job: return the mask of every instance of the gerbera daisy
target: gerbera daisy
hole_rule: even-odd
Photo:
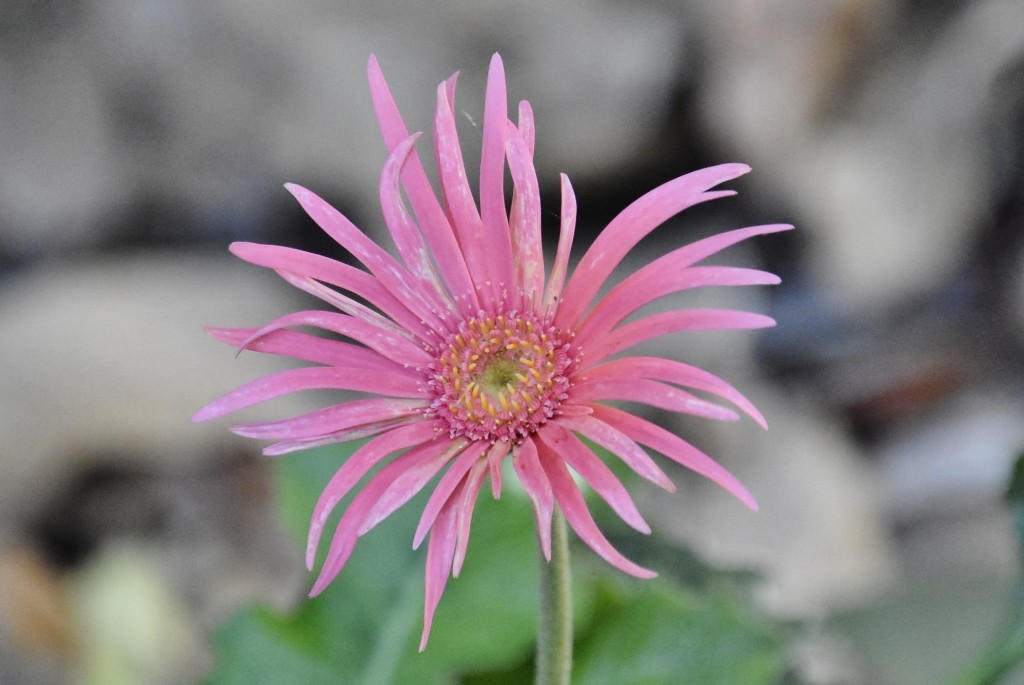
[[[618,354],[651,338],[686,330],[760,328],[775,324],[768,316],[740,311],[696,309],[670,311],[622,323],[642,306],[671,293],[697,287],[776,284],[778,277],[755,269],[696,265],[709,256],[748,237],[785,230],[789,225],[763,225],[731,231],[678,248],[629,276],[594,304],[595,296],[625,255],[656,227],[689,206],[735,193],[711,188],[750,171],[744,164],[726,164],[696,171],[666,183],[633,202],[601,232],[570,277],[567,273],[577,207],[568,177],[561,175],[561,226],[551,272],[545,273],[538,183],[533,163],[534,123],[529,103],[520,102],[517,124],[508,120],[504,67],[496,54],[490,64],[484,107],[478,207],[468,181],[454,120],[455,75],[438,86],[433,140],[442,201],[435,194],[414,146],[420,134],[409,134],[374,57],[369,62],[370,91],[389,155],[380,178],[380,202],[397,258],[378,245],[320,197],[297,185],[286,186],[313,220],[366,268],[360,269],[322,256],[280,246],[234,243],[230,251],[246,261],[276,270],[287,282],[322,299],[336,310],[292,312],[258,329],[208,329],[214,337],[239,348],[294,357],[317,365],[279,372],[247,384],[209,404],[193,417],[197,421],[215,418],[285,394],[308,389],[355,391],[371,395],[279,421],[241,424],[232,429],[240,435],[277,441],[263,452],[278,455],[315,446],[369,438],[336,472],[314,508],[305,557],[312,570],[323,528],[333,510],[377,465],[385,464],[366,481],[342,514],[311,595],[319,594],[342,570],[358,539],[439,476],[414,533],[414,548],[427,537],[423,646],[449,574],[458,576],[465,557],[474,502],[488,477],[494,497],[501,495],[503,463],[507,458],[533,505],[541,548],[550,560],[552,514],[557,505],[580,538],[611,565],[642,579],[656,575],[619,554],[596,527],[573,472],[634,529],[651,532],[622,483],[581,438],[605,448],[641,476],[670,491],[674,486],[642,445],[709,478],[756,510],[752,494],[724,468],[674,433],[605,402],[626,401],[713,419],[737,420],[735,410],[689,393],[684,387],[727,401],[764,426],[762,414],[730,384],[696,367],[672,359]],[[504,194],[506,163],[515,190],[508,210]],[[295,327],[313,327],[337,335],[330,338],[297,331]]]

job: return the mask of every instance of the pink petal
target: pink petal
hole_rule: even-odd
[[[412,377],[420,377],[419,373],[398,364],[365,347],[341,341],[332,340],[296,331],[282,329],[267,334],[257,339],[251,339],[257,328],[221,328],[209,327],[205,330],[216,339],[239,348],[248,340],[252,340],[244,349],[265,353],[286,356],[315,363],[337,366],[348,364],[357,366],[377,368],[388,372],[403,373]]]
[[[635,311],[661,297],[692,288],[718,286],[775,285],[781,280],[773,274],[758,270],[734,267],[714,266],[679,268],[673,261],[662,258],[648,265],[631,275],[602,298],[577,329],[576,344],[584,347],[596,337],[605,333]]]
[[[429,405],[425,400],[402,400],[390,398],[370,398],[357,400],[325,408],[283,420],[249,423],[233,426],[232,431],[241,436],[259,439],[289,439],[318,437],[341,430],[389,419],[422,414]]]
[[[427,502],[424,509],[414,536],[413,549],[417,549],[420,545],[433,524],[442,508],[448,501],[455,489],[462,483],[465,476],[473,466],[481,459],[481,455],[488,446],[484,441],[477,441],[466,448],[464,452],[457,457],[439,481]]]
[[[617,429],[589,415],[583,416],[560,416],[556,419],[557,423],[578,433],[617,456],[637,474],[670,492],[674,491],[675,487],[668,477],[636,442]]]
[[[539,187],[530,152],[517,129],[509,125],[506,149],[509,166],[515,189],[511,225],[512,252],[515,258],[518,291],[525,297],[525,305],[535,310],[539,305],[544,293],[544,260],[541,236],[541,215]]]
[[[555,258],[544,299],[544,311],[549,316],[554,312],[560,301],[567,271],[574,234],[577,211],[576,199],[571,185],[568,176],[561,174],[561,209],[560,234]]]
[[[628,323],[596,339],[587,350],[587,354],[583,363],[584,367],[592,366],[621,351],[641,343],[663,335],[685,331],[740,329],[753,329],[771,327],[775,325],[774,319],[764,315],[742,311],[728,310],[697,309],[693,310],[678,310],[657,314]]]
[[[442,190],[457,240],[462,251],[482,306],[488,306],[495,302],[498,284],[491,278],[495,272],[487,255],[486,247],[489,243],[468,182],[446,84],[442,84],[438,89],[435,123],[435,151]]]
[[[443,300],[447,298],[447,293],[434,272],[429,252],[424,241],[422,233],[406,209],[402,198],[400,177],[402,168],[407,162],[419,134],[415,134],[401,142],[391,150],[381,174],[379,190],[380,201],[385,220],[400,256],[422,287],[431,288]]]
[[[439,317],[448,312],[437,293],[419,286],[414,277],[390,255],[368,237],[332,206],[311,191],[295,184],[285,184],[286,188],[293,194],[310,217],[328,234],[362,263],[379,280],[381,284],[409,309],[418,315],[422,321],[436,331],[446,331],[447,327]]]
[[[518,111],[518,129],[526,145],[531,157],[534,155],[535,147],[535,138],[536,134],[534,117],[531,105],[528,101],[524,100],[519,102]]]
[[[541,442],[537,444],[539,461],[549,481],[555,498],[566,517],[567,521],[586,544],[609,563],[626,573],[641,578],[654,578],[657,574],[634,563],[624,557],[610,544],[597,527],[591,516],[581,493],[561,458]]]
[[[594,416],[617,428],[633,439],[654,449],[680,464],[710,479],[731,493],[755,512],[759,508],[751,493],[730,473],[720,465],[702,452],[672,433],[639,417],[608,406],[594,405]]]
[[[506,122],[508,114],[505,74],[500,56],[496,54],[491,59],[487,81],[484,109],[479,189],[480,213],[487,236],[488,254],[492,256],[497,270],[491,275],[492,279],[510,289],[514,286],[512,260],[514,253],[509,231],[509,221],[505,205],[504,177],[506,146]]]
[[[668,410],[716,420],[738,420],[738,415],[730,409],[717,405],[663,383],[641,378],[608,378],[599,380],[585,380],[574,386],[570,392],[574,401],[590,402],[605,400],[633,401]]]
[[[259,329],[244,343],[245,347],[269,333],[292,326],[312,326],[343,335],[362,343],[386,358],[404,366],[427,366],[433,358],[408,337],[396,334],[393,330],[381,328],[360,319],[336,312],[304,311],[285,315]]]
[[[486,457],[489,465],[490,471],[492,491],[492,495],[495,500],[500,499],[502,488],[503,475],[502,462],[508,453],[509,449],[509,444],[504,442],[498,441],[489,450]]]
[[[378,499],[384,494],[395,480],[408,470],[416,468],[425,461],[434,459],[439,444],[426,443],[410,450],[392,461],[375,474],[352,500],[340,520],[320,573],[310,593],[311,597],[323,591],[342,569],[350,556],[358,537],[358,532],[363,522],[372,512]],[[445,440],[438,440],[442,447],[449,443]]]
[[[230,244],[230,251],[241,259],[253,264],[273,269],[279,272],[287,272],[340,287],[362,298],[422,338],[427,338],[426,327],[393,295],[373,276],[354,267],[319,255],[284,247],[241,242]]]
[[[434,193],[417,153],[413,150],[401,171],[401,178],[411,205],[442,275],[464,315],[474,313],[479,307],[468,269],[449,222]],[[389,153],[393,151],[401,142],[409,138],[409,134],[375,58],[371,56],[368,67],[371,95],[379,124]]]
[[[306,553],[306,567],[312,570],[318,545],[325,523],[338,502],[378,463],[395,452],[435,439],[441,427],[442,422],[438,420],[421,422],[397,428],[372,440],[355,452],[334,475],[321,494],[313,510],[307,542]],[[447,443],[447,440],[438,440],[439,444]],[[352,529],[351,532],[354,539],[356,530]],[[382,491],[386,486],[382,485],[378,487]]]
[[[397,397],[420,398],[424,396],[422,382],[403,375],[386,373],[379,370],[369,370],[358,367],[306,367],[278,372],[247,383],[207,405],[193,416],[192,421],[205,421],[294,392],[315,389],[327,389],[348,390],[386,394]]]
[[[752,403],[729,383],[702,369],[674,360],[655,357],[627,357],[613,360],[587,370],[585,375],[588,380],[599,380],[611,378],[648,378],[676,384],[711,393],[732,403],[741,409],[764,428],[768,428],[765,419]]]
[[[637,509],[627,490],[604,463],[574,435],[556,422],[548,422],[537,434],[537,438],[550,449],[551,453],[556,454],[575,470],[591,488],[600,495],[619,516],[633,528],[645,534],[650,534],[650,528]]]
[[[447,464],[463,450],[467,444],[465,440],[458,440],[445,445],[443,440],[439,440],[437,445],[428,444],[417,447],[414,451],[421,451],[430,456],[417,464],[407,468],[391,482],[385,491],[381,493],[357,530],[357,535],[362,536],[420,492],[440,471]]]
[[[425,573],[424,625],[419,648],[420,653],[424,650],[428,640],[434,614],[447,583],[454,556],[457,539],[457,521],[456,502],[454,496],[442,509],[432,529],[428,546]]]
[[[689,207],[702,202],[735,194],[731,191],[706,192],[711,188],[725,181],[733,179],[748,172],[750,167],[742,164],[726,164],[695,171],[668,182],[647,193],[627,207],[604,229],[584,255],[567,286],[554,324],[564,329],[573,329],[598,290],[626,254],[644,237],[669,218]]]
[[[319,436],[280,441],[263,448],[262,453],[266,456],[279,456],[293,452],[306,450],[316,447],[338,444],[373,437],[401,426],[422,422],[424,417],[417,415],[409,415],[374,422],[336,431]]]
[[[416,317],[406,310],[402,314],[407,320],[401,325],[351,298],[313,279],[282,270],[275,272],[291,285],[322,300],[344,313],[383,329],[389,330],[404,337],[409,337],[411,333],[425,341],[437,336],[420,322]]]
[[[452,575],[457,578],[461,571],[468,547],[472,517],[476,500],[487,472],[487,462],[482,460],[477,462],[467,476],[464,484],[457,496],[457,523],[458,521],[456,547],[452,571]]]
[[[539,461],[537,448],[533,438],[528,438],[513,448],[513,467],[533,505],[541,547],[545,557],[549,562],[551,558],[551,532],[553,509],[553,495],[550,483]]]

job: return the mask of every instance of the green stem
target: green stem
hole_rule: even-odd
[[[549,563],[540,553],[540,615],[537,646],[535,685],[569,685],[572,665],[572,613],[571,580],[567,528],[564,516],[556,506],[552,524],[552,556]]]

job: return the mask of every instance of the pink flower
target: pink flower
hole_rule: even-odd
[[[317,365],[284,371],[253,381],[214,401],[195,415],[197,421],[212,419],[285,394],[310,389],[357,391],[372,395],[280,421],[235,425],[239,435],[277,441],[263,451],[274,456],[315,446],[369,438],[330,480],[313,511],[305,562],[312,569],[323,528],[334,507],[377,465],[391,459],[363,485],[342,514],[311,596],[320,593],[342,570],[358,539],[439,476],[414,535],[414,548],[429,534],[426,563],[423,647],[449,574],[458,576],[466,553],[474,502],[489,476],[494,498],[501,494],[503,462],[507,457],[533,505],[542,552],[550,559],[552,514],[556,503],[580,538],[607,562],[641,579],[656,575],[620,555],[595,526],[572,470],[634,529],[651,532],[622,483],[579,437],[606,448],[641,476],[670,491],[675,488],[641,444],[715,481],[754,510],[753,496],[726,469],[673,433],[604,402],[624,400],[718,420],[736,420],[737,412],[682,389],[693,389],[729,402],[764,426],[763,416],[733,386],[701,369],[667,358],[616,355],[642,342],[682,330],[763,328],[775,322],[760,314],[725,310],[676,310],[621,323],[644,305],[671,293],[697,287],[776,284],[777,276],[753,269],[696,265],[710,255],[750,237],[790,229],[788,225],[763,225],[731,231],[678,248],[629,276],[594,305],[595,295],[629,250],[664,221],[694,204],[734,194],[710,188],[750,171],[744,164],[726,164],[693,172],[662,185],[632,203],[605,228],[567,279],[576,212],[573,188],[563,174],[560,236],[552,270],[545,274],[538,184],[533,163],[534,123],[529,103],[520,102],[517,125],[507,119],[506,85],[501,59],[495,54],[487,77],[478,209],[467,178],[454,123],[455,75],[438,86],[433,145],[444,203],[436,198],[414,146],[419,134],[409,135],[375,59],[369,59],[370,92],[389,155],[380,179],[380,202],[398,257],[393,257],[318,196],[296,185],[286,186],[315,222],[363,264],[365,271],[321,256],[283,247],[235,242],[230,250],[242,259],[277,271],[287,282],[322,299],[339,311],[305,311],[285,315],[259,329],[209,329],[213,336],[236,347],[302,359]],[[514,185],[511,209],[506,208],[503,186],[506,162]],[[292,329],[313,326],[347,339],[328,339]]]

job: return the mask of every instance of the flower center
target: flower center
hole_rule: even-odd
[[[569,374],[576,352],[559,329],[529,313],[523,314],[512,311],[491,317],[483,313],[460,324],[459,330],[440,345],[438,359],[430,366],[433,374],[429,384],[435,395],[429,413],[447,419],[452,439],[463,435],[474,440],[514,440],[526,437],[555,415],[570,385]]]

